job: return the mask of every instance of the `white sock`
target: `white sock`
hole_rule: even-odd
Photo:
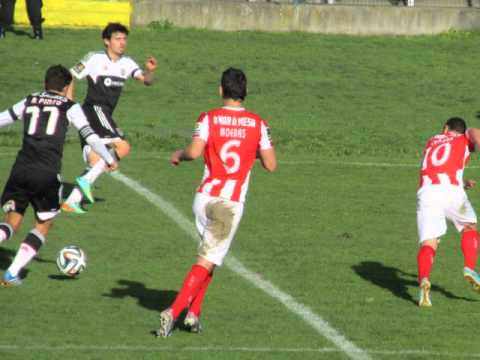
[[[82,176],[91,184],[93,184],[96,180],[105,170],[106,163],[102,158],[95,163],[93,167],[91,167],[89,171],[84,175]]]
[[[22,243],[13,261],[8,270],[13,276],[18,276],[19,271],[30,262],[37,253],[29,244]]]
[[[73,190],[68,197],[65,202],[69,204],[78,203],[79,203],[82,201],[83,197],[83,195],[79,188],[76,185]]]

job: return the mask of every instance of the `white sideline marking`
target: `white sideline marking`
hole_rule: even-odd
[[[288,309],[299,316],[319,333],[329,340],[352,359],[357,360],[365,360],[370,359],[368,354],[348,340],[326,321],[316,314],[308,307],[298,302],[292,297],[267,280],[263,279],[258,275],[249,270],[238,260],[233,256],[229,255],[225,260],[225,264],[229,269],[272,297],[280,302]],[[149,190],[136,181],[131,179],[117,171],[112,176],[142,196],[150,202],[159,208],[173,221],[196,241],[198,241],[198,236],[194,225],[179,211],[170,203],[158,195]]]
[[[117,351],[140,352],[229,352],[274,353],[338,353],[343,351],[339,349],[326,347],[320,348],[279,348],[257,347],[229,347],[213,346],[195,347],[189,346],[185,347],[153,346],[104,345],[64,345],[54,346],[40,345],[36,346],[0,345],[0,351],[92,351],[97,351],[110,352]],[[435,357],[450,357],[455,359],[476,358],[480,358],[480,353],[446,352],[429,351],[412,349],[398,350],[379,350],[373,349],[362,351],[374,355],[380,355],[401,357],[408,356],[418,356],[430,358]]]
[[[318,164],[339,165],[348,166],[369,167],[373,167],[412,168],[416,168],[420,169],[420,162],[416,163],[396,163],[382,162],[340,161],[342,160],[336,161],[319,159],[317,160],[300,159],[296,160],[281,160],[281,159],[277,162],[282,165],[313,165]],[[145,153],[140,153],[135,157],[142,159],[151,158],[155,158],[167,161],[170,159],[169,154],[163,153],[151,153],[147,152]],[[468,166],[467,164],[466,168],[476,169],[480,168],[480,166]],[[131,155],[134,157],[136,155]]]
[[[313,165],[317,164],[340,165],[347,166],[370,167],[381,167],[404,168],[420,168],[420,163],[415,164],[413,163],[399,163],[377,162],[363,162],[341,161],[321,160],[323,159],[315,160],[300,159],[298,160],[278,160],[279,164],[288,166],[293,165]],[[158,153],[142,153],[137,156],[132,154],[132,157],[136,157],[141,159],[150,158],[157,158],[163,160],[168,161],[170,158],[168,154]],[[0,153],[0,157],[6,157],[15,156],[18,152],[14,152],[10,153]],[[480,166],[468,166],[467,164],[466,169],[479,169]]]

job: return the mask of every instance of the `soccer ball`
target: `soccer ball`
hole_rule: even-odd
[[[76,246],[67,246],[59,251],[56,261],[58,269],[64,274],[69,276],[74,277],[80,274],[86,267],[87,256],[83,250]]]

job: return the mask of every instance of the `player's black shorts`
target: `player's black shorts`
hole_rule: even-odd
[[[90,125],[94,131],[98,134],[100,138],[105,139],[112,139],[116,138],[119,139],[123,139],[124,137],[122,130],[118,127],[111,115],[111,112],[101,106],[97,105],[84,104],[82,107]],[[81,137],[81,147],[83,148],[86,144],[85,140]]]
[[[3,192],[1,199],[2,206],[5,212],[13,211],[24,214],[29,204],[33,207],[37,220],[44,221],[51,219],[59,213],[63,187],[60,175],[52,172],[30,167],[15,165],[12,169],[11,173]]]

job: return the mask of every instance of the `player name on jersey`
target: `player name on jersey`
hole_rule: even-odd
[[[216,125],[231,126],[256,127],[256,120],[252,118],[246,117],[223,116],[222,116],[213,116],[213,124]]]
[[[256,126],[256,120],[248,117],[221,116],[213,116],[213,125],[221,125],[219,132],[220,137],[231,138],[237,138],[246,139],[247,135],[246,127],[255,128]],[[231,127],[224,127],[229,126]]]
[[[36,96],[32,98],[31,103],[32,104],[44,105],[51,106],[59,106],[63,103],[67,102],[67,98],[54,97],[50,98],[40,97],[36,97]]]

